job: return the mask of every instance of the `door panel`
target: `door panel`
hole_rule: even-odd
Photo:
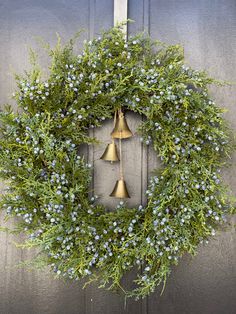
[[[99,289],[94,284],[82,290],[83,283],[74,283],[55,280],[49,271],[29,271],[23,268],[15,268],[17,263],[28,259],[36,253],[14,247],[13,241],[20,241],[21,237],[0,233],[0,313],[7,314],[63,314],[119,314],[124,313],[195,314],[234,314],[236,306],[236,254],[234,225],[232,219],[227,229],[221,232],[205,246],[201,246],[197,257],[184,256],[178,267],[174,267],[162,297],[159,289],[148,298],[138,301],[128,300],[125,307],[123,296]],[[128,26],[129,35],[145,30],[154,39],[162,40],[168,43],[181,43],[185,49],[186,62],[193,67],[207,70],[216,78],[236,82],[236,0],[221,1],[217,0],[178,0],[128,0],[128,17],[136,21]],[[52,1],[40,0],[0,0],[0,103],[14,103],[9,99],[15,87],[12,72],[20,73],[29,68],[27,52],[29,46],[38,50],[39,45],[34,38],[40,36],[53,45],[56,41],[55,32],[60,34],[64,42],[80,29],[84,29],[78,42],[76,49],[81,49],[84,38],[90,39],[99,34],[100,30],[109,28],[113,22],[113,0],[56,0]],[[160,167],[160,163],[152,147],[147,147],[141,144],[137,134],[133,138],[123,141],[124,161],[124,171],[131,198],[128,202],[130,207],[146,202],[145,191],[153,169]],[[111,209],[117,205],[117,200],[109,197],[118,175],[118,164],[101,161],[100,157],[110,139],[110,135],[113,125],[113,121],[105,121],[103,127],[89,132],[100,140],[100,144],[82,148],[83,153],[94,168],[92,187],[104,205]],[[230,110],[225,116],[236,129],[235,106],[236,92],[235,85],[222,88],[211,88],[212,96],[221,104]],[[235,155],[231,167],[223,172],[225,179],[234,192],[236,185]],[[134,132],[143,118],[133,113],[127,113],[127,119],[131,129]],[[131,272],[124,277],[124,284],[129,286],[135,272]],[[39,57],[40,63],[47,67],[48,59],[41,51]],[[10,227],[14,225],[14,220],[6,223]]]

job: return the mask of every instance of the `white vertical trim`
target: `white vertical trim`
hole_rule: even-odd
[[[114,26],[115,26],[119,23],[124,22],[127,20],[128,8],[128,0],[114,0]],[[127,38],[127,26],[126,23],[123,27],[124,36]]]
[[[143,0],[143,27],[144,31],[148,33],[149,35],[150,33],[150,0]]]
[[[89,40],[92,40],[94,36],[95,24],[95,0],[89,0],[89,29]]]

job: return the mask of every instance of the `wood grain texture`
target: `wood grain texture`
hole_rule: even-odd
[[[74,283],[55,280],[49,271],[42,272],[16,268],[16,264],[33,256],[33,252],[19,249],[14,246],[13,241],[19,242],[21,238],[0,232],[0,314],[119,314],[148,314],[190,314],[234,314],[236,306],[236,254],[234,225],[232,221],[227,230],[221,232],[206,246],[199,247],[199,254],[193,259],[185,255],[178,267],[174,268],[164,294],[160,297],[160,290],[144,300],[137,302],[129,299],[125,308],[123,296],[99,289],[94,285],[82,290],[82,283]],[[207,69],[213,75],[221,79],[236,81],[236,0],[221,1],[217,0],[178,0],[128,0],[128,17],[136,21],[128,27],[128,35],[145,30],[155,39],[160,39],[169,43],[180,43],[184,45],[187,63],[197,68]],[[60,33],[64,42],[79,29],[84,29],[77,47],[80,50],[84,38],[90,39],[98,35],[101,29],[106,29],[113,25],[114,0],[56,0],[52,1],[42,0],[0,0],[0,103],[8,102],[15,85],[11,71],[20,72],[29,67],[27,55],[27,47],[39,48],[34,37],[41,36],[54,45],[56,41],[55,32]],[[129,207],[146,202],[145,190],[153,169],[162,166],[152,148],[141,144],[137,135],[123,142],[124,154],[125,177],[132,198],[128,201]],[[112,128],[112,121],[105,121],[103,127],[90,132],[102,142],[98,145],[80,148],[80,152],[94,165],[92,188],[100,197],[99,201],[111,209],[117,204],[117,200],[109,197],[118,175],[118,164],[109,164],[99,159],[109,140],[109,135]],[[225,116],[236,129],[235,106],[236,92],[234,86],[211,90],[219,104],[224,104],[230,111]],[[231,167],[224,171],[224,178],[235,192],[236,178],[235,156]],[[131,129],[135,131],[142,118],[133,113],[127,113],[127,119]],[[123,279],[124,285],[130,285],[130,280],[135,276],[132,271]],[[47,66],[49,60],[40,52],[39,57],[42,64]],[[10,227],[14,225],[14,220],[6,223]],[[3,214],[0,219],[3,224]]]

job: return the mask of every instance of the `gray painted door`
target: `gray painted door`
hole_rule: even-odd
[[[194,258],[185,255],[178,267],[174,268],[162,297],[158,288],[152,296],[137,302],[128,299],[126,306],[122,297],[114,293],[101,290],[94,285],[82,290],[82,283],[72,283],[55,280],[49,272],[30,271],[14,266],[19,262],[30,258],[31,252],[16,248],[13,242],[22,239],[4,233],[0,233],[0,314],[111,314],[125,313],[136,314],[142,313],[177,314],[236,314],[236,253],[234,224],[232,219],[226,230],[220,232],[205,246],[200,247],[198,255]],[[236,81],[236,0],[129,0],[128,16],[137,22],[128,26],[129,35],[145,29],[155,39],[159,39],[169,43],[182,43],[185,48],[186,62],[194,67],[208,70],[214,76],[222,80]],[[41,36],[52,44],[56,41],[55,33],[58,32],[65,40],[71,36],[79,29],[83,28],[80,43],[85,39],[98,35],[100,29],[112,26],[113,20],[113,0],[36,0],[0,0],[0,103],[10,102],[9,99],[15,87],[12,72],[21,72],[29,67],[27,56],[28,46],[38,48],[35,37]],[[152,169],[158,166],[158,162],[151,148],[147,149],[141,145],[137,136],[124,144],[124,159],[126,178],[132,197],[129,205],[135,205],[145,202],[144,192]],[[110,207],[117,203],[107,195],[117,176],[117,166],[104,165],[99,158],[109,138],[112,122],[108,120],[103,128],[94,131],[96,136],[103,141],[101,145],[89,148],[88,157],[95,167],[93,181],[95,192],[101,196],[101,201]],[[223,104],[229,111],[225,116],[236,130],[236,117],[234,113],[236,102],[236,93],[235,86],[230,86],[219,89],[212,89],[212,94],[219,104]],[[225,179],[234,191],[236,187],[235,155],[231,167],[225,170]],[[134,114],[129,114],[128,118],[131,129],[135,130],[141,118]],[[39,57],[42,64],[46,66],[49,60],[40,52]],[[132,277],[132,272],[123,279],[128,282]],[[8,222],[9,226],[15,222]]]

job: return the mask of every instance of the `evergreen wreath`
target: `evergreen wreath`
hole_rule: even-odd
[[[233,147],[231,132],[222,116],[224,110],[216,106],[208,92],[208,85],[217,82],[205,73],[185,66],[183,50],[179,45],[168,46],[159,42],[154,42],[143,33],[125,40],[120,25],[103,33],[101,37],[85,43],[82,55],[77,55],[73,52],[74,40],[63,46],[59,42],[54,49],[48,47],[51,63],[47,79],[43,78],[35,57],[32,53],[32,71],[16,77],[18,88],[14,96],[20,110],[16,112],[8,106],[1,112],[0,165],[0,175],[5,181],[7,186],[1,200],[2,207],[7,211],[7,217],[20,216],[15,231],[24,232],[27,236],[24,246],[41,248],[36,260],[38,264],[50,265],[56,275],[75,280],[88,276],[88,282],[97,280],[103,288],[121,289],[127,296],[143,297],[154,291],[157,285],[165,283],[173,264],[177,264],[181,256],[187,252],[194,254],[199,244],[215,234],[215,229],[224,223],[227,215],[235,212],[233,201],[221,179],[220,168],[226,164]],[[138,113],[145,118],[138,129],[145,145],[151,144],[162,161],[162,168],[154,170],[147,190],[148,204],[137,208],[127,208],[123,202],[113,212],[98,204],[96,195],[91,197],[90,184],[92,167],[80,153],[80,145],[96,143],[96,139],[89,136],[88,129],[102,126],[103,120],[112,118],[114,112],[120,108]],[[137,273],[133,289],[127,290],[121,284],[122,274],[136,266]]]

